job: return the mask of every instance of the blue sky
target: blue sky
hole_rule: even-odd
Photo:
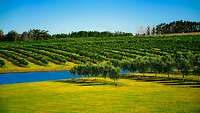
[[[109,31],[122,31],[135,33],[141,26],[154,25],[163,22],[168,22],[176,20],[183,20],[200,21],[200,0],[0,0],[0,28],[6,32],[11,30],[15,30],[20,33],[28,30],[34,28],[44,29],[49,31],[51,33],[67,33],[73,31],[86,30]]]

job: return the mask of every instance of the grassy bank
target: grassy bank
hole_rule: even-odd
[[[55,71],[66,70],[70,70],[73,66],[77,65],[71,62],[66,62],[66,63],[62,65],[59,65],[49,62],[50,63],[46,66],[42,66],[34,64],[30,62],[29,62],[28,66],[24,67],[20,67],[15,65],[10,62],[5,60],[6,64],[6,65],[1,68],[0,69],[0,73],[15,72],[28,72],[43,71]]]
[[[35,83],[27,83],[8,85],[0,85],[0,112],[3,113],[56,113],[123,113],[196,113],[200,112],[200,92],[199,88],[193,88],[189,86],[185,85],[165,85],[161,83],[153,82],[147,82],[132,80],[127,80],[123,79],[119,80],[119,86],[114,86],[111,80],[107,79],[106,81],[102,79],[90,80],[92,79],[85,79],[85,81],[80,81],[80,79],[76,79],[72,81],[69,80],[61,81],[37,82]]]

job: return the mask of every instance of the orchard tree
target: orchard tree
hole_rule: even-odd
[[[162,68],[163,66],[163,72],[166,73],[167,73],[169,79],[169,75],[171,71],[172,73],[173,68],[175,65],[175,61],[172,57],[172,56],[168,54],[164,56],[163,55],[161,59],[163,63]]]
[[[32,40],[40,40],[47,39],[51,36],[47,33],[49,32],[45,30],[35,29],[33,29],[28,32],[30,37],[31,37]]]
[[[131,72],[136,72],[138,69],[138,60],[134,59],[130,61],[129,60],[125,60],[122,62],[120,67],[124,70],[127,70]]]
[[[143,57],[138,57],[136,60],[136,64],[138,67],[138,71],[142,73],[143,73],[143,77],[144,76],[144,72],[145,73],[150,66],[150,62],[149,57],[145,56]]]
[[[153,35],[157,34],[156,33],[156,29],[157,28],[153,27],[151,33]]]
[[[108,77],[114,80],[115,85],[117,85],[116,79],[117,80],[119,78],[119,74],[120,70],[119,68],[116,68],[112,66],[108,66],[92,65],[79,65],[81,66],[76,66],[70,70],[71,73],[84,76],[91,77],[95,77],[99,76]]]
[[[194,54],[193,67],[194,65],[193,69],[193,73],[197,76],[198,76],[198,80],[199,80],[200,72],[200,54],[196,54],[195,56]]]
[[[4,60],[1,60],[0,58],[0,67],[3,67],[5,64]]]
[[[151,33],[150,26],[147,26],[146,33],[146,35],[150,35]]]
[[[19,37],[19,34],[15,31],[13,30],[9,32],[8,33],[6,36],[5,40],[8,41],[17,41]]]
[[[191,57],[191,53],[185,54],[185,55],[181,52],[177,52],[176,55],[176,61],[175,59],[177,68],[178,69],[181,71],[183,78],[184,81],[185,75],[187,75],[189,74],[189,71],[191,67],[191,62],[190,62],[192,58]]]
[[[119,79],[120,75],[119,72],[120,74],[120,69],[118,68],[111,67],[106,69],[109,69],[107,70],[109,75],[109,78],[113,79],[116,87],[117,83],[116,81]]]
[[[163,63],[161,59],[161,57],[156,56],[154,57],[150,57],[149,59],[150,65],[153,70],[155,74],[156,77],[157,73],[161,73],[163,69]]]
[[[0,41],[3,41],[4,39],[4,34],[3,30],[0,30]]]
[[[200,22],[196,22],[188,21],[178,20],[180,21],[175,21],[168,23],[162,23],[158,25],[156,25],[156,30],[157,34],[161,34],[174,33],[181,33],[196,32],[200,32]]]
[[[29,33],[27,32],[23,32],[21,35],[20,39],[18,40],[25,41],[32,40]]]

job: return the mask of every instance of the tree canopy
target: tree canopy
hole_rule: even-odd
[[[187,33],[196,32],[200,32],[200,22],[187,21],[179,20],[180,21],[175,21],[168,23],[161,23],[157,25],[152,26],[152,28],[149,27],[151,26],[147,26],[146,28],[146,32],[145,35],[157,35],[166,34],[181,33]]]

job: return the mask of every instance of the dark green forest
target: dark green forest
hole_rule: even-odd
[[[155,29],[155,33],[157,34],[161,34],[176,33],[181,33],[196,32],[200,32],[200,22],[195,22],[187,21],[179,20],[181,21],[176,21],[169,23],[162,23],[158,25],[155,25],[157,26],[153,29]]]

